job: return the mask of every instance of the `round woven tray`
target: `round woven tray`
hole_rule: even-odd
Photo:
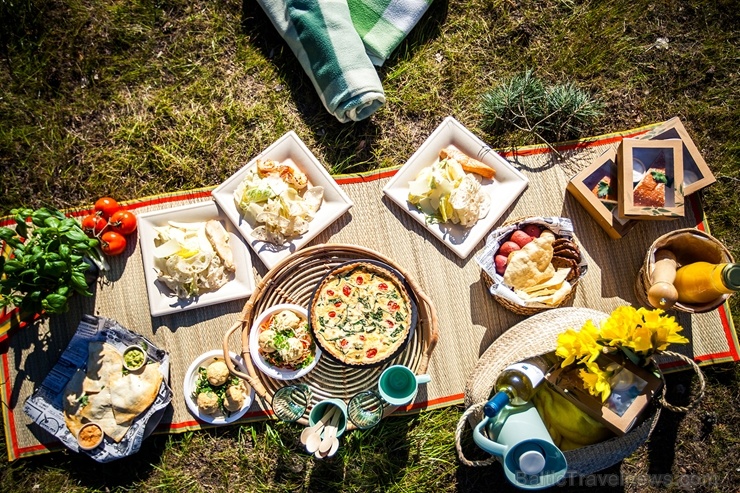
[[[553,351],[556,347],[558,334],[569,328],[579,329],[589,318],[597,325],[609,315],[589,308],[556,308],[539,313],[513,326],[494,342],[482,355],[467,380],[465,390],[465,402],[466,410],[458,423],[456,433],[456,446],[461,463],[471,466],[486,466],[496,461],[494,457],[479,461],[469,461],[462,451],[462,436],[467,423],[472,429],[484,418],[483,407],[489,396],[495,380],[505,367],[527,358]],[[689,407],[677,407],[666,402],[663,395],[660,400],[661,406],[654,406],[653,411],[644,421],[624,435],[592,445],[564,452],[568,465],[568,474],[575,476],[588,475],[616,464],[631,454],[648,439],[659,418],[662,406],[674,411],[685,412],[703,396],[704,380],[701,371],[692,360],[676,353],[663,352],[682,359],[691,365],[699,376],[701,388]]]
[[[655,263],[654,253],[661,248],[667,248],[677,254],[677,261],[681,264],[685,264],[698,261],[703,261],[715,264],[722,263],[733,263],[734,259],[730,251],[717,239],[705,232],[694,228],[686,228],[670,232],[656,239],[648,250],[645,260],[636,278],[635,287],[635,295],[643,306],[650,307],[647,294],[652,284],[651,278]],[[714,301],[703,305],[676,302],[672,308],[676,310],[691,313],[704,313],[715,309],[724,303],[731,295],[725,294]]]
[[[273,267],[258,284],[241,313],[240,320],[227,330],[223,339],[223,353],[228,354],[230,336],[241,330],[241,351],[248,374],[240,372],[230,364],[229,357],[225,360],[234,374],[246,380],[269,405],[276,390],[290,383],[306,383],[311,389],[311,404],[299,423],[308,424],[307,416],[313,406],[324,399],[337,398],[347,401],[358,392],[377,388],[377,382],[383,369],[392,364],[402,364],[421,374],[426,372],[431,354],[439,338],[436,311],[429,298],[403,268],[390,259],[375,251],[354,245],[326,244],[307,248],[294,253]],[[292,303],[307,307],[314,290],[321,279],[332,269],[342,263],[360,259],[370,259],[384,262],[397,270],[407,281],[418,304],[418,323],[405,348],[398,356],[379,367],[359,368],[348,367],[323,356],[312,371],[299,379],[287,381],[273,379],[255,369],[249,351],[249,335],[254,319],[267,308],[280,303]],[[395,411],[397,407],[385,406],[384,417]],[[348,423],[348,429],[353,429],[352,423]]]

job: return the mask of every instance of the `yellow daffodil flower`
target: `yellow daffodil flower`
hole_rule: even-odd
[[[600,395],[603,403],[608,398],[611,393],[611,387],[609,381],[612,373],[603,370],[594,362],[586,362],[586,368],[579,369],[579,375],[583,381],[585,389],[592,395],[597,397]]]

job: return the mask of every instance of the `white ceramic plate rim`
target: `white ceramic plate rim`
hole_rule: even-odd
[[[212,200],[173,208],[139,214],[138,219],[139,238],[147,291],[149,300],[150,312],[153,317],[249,297],[254,290],[255,284],[250,254],[241,237]],[[229,233],[230,241],[236,267],[236,273],[233,279],[216,291],[204,293],[192,300],[178,300],[165,285],[158,281],[153,254],[156,235],[153,227],[165,225],[168,221],[193,222],[204,221],[209,219],[219,219]]]
[[[255,391],[249,384],[249,394],[245,400],[243,407],[238,411],[233,413],[227,417],[223,415],[210,415],[201,412],[192,396],[198,376],[198,368],[218,359],[223,359],[225,353],[221,350],[212,350],[202,354],[194,360],[186,372],[183,384],[183,390],[186,404],[191,413],[201,420],[210,424],[227,424],[239,419],[248,411],[254,401]],[[229,352],[232,361],[238,370],[246,374],[247,370],[241,357],[232,352]]]
[[[528,186],[528,179],[520,172],[455,119],[450,116],[445,118],[407,162],[400,168],[383,189],[383,193],[461,258],[466,259],[506,211],[516,200]],[[492,198],[492,205],[488,215],[469,228],[451,224],[428,224],[425,215],[407,201],[409,189],[408,183],[414,179],[423,168],[432,165],[438,158],[439,150],[449,145],[454,145],[462,151],[495,169],[496,173],[494,180],[483,180],[482,186]]]
[[[294,132],[289,131],[227,179],[212,192],[213,197],[250,246],[269,270],[283,259],[303,247],[352,207],[353,203],[322,165]],[[281,246],[254,239],[251,235],[253,228],[238,210],[233,197],[234,192],[249,170],[256,166],[258,160],[270,159],[281,161],[291,159],[307,176],[311,185],[324,187],[324,197],[322,205],[309,225],[309,229],[305,234],[295,238]]]
[[[263,373],[272,378],[279,380],[290,380],[300,378],[309,372],[316,366],[321,356],[322,352],[317,343],[315,345],[316,350],[314,360],[309,366],[296,370],[283,370],[270,365],[262,356],[259,351],[259,326],[266,318],[283,309],[288,309],[300,313],[306,320],[308,317],[308,312],[304,307],[292,304],[278,304],[267,309],[258,316],[255,320],[250,331],[249,347],[251,359],[254,363]]]

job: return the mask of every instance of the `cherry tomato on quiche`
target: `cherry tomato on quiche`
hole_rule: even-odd
[[[106,219],[96,214],[89,214],[83,218],[81,225],[83,230],[88,236],[92,237],[96,237],[101,234],[103,230],[107,227],[108,223]]]
[[[126,248],[126,238],[122,235],[114,231],[106,231],[101,237],[101,250],[108,255],[113,256],[121,254]]]
[[[133,233],[137,227],[137,219],[134,213],[127,210],[120,209],[110,216],[109,220],[109,224],[112,230],[123,235],[127,235]]]
[[[94,208],[97,214],[107,219],[111,216],[117,211],[121,208],[117,201],[110,197],[102,197],[95,202]]]

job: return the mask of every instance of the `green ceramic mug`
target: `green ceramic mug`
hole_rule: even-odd
[[[392,405],[399,406],[407,404],[413,401],[417,393],[419,384],[431,382],[431,378],[428,374],[416,375],[408,368],[402,365],[394,365],[385,369],[382,373],[378,383],[378,389],[381,396],[385,401]]]

